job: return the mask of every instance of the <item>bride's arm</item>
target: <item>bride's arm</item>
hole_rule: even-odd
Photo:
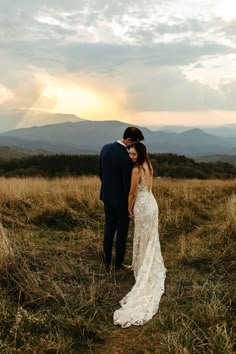
[[[128,200],[128,213],[130,218],[134,217],[133,216],[133,207],[136,199],[138,186],[139,182],[139,171],[138,167],[134,167],[132,171],[131,182],[130,190]]]
[[[153,179],[153,169],[151,165],[150,181],[150,191],[152,191]]]

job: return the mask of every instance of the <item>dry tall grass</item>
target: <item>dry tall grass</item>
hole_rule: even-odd
[[[10,260],[14,255],[10,242],[3,227],[1,223],[0,224],[0,267],[1,267],[5,266],[3,265],[9,262]]]
[[[166,284],[166,290],[157,315],[143,327],[124,330],[112,325],[112,313],[118,306],[118,302],[131,287],[134,280],[131,272],[107,273],[102,263],[103,206],[99,199],[100,181],[95,177],[83,177],[48,180],[40,178],[10,179],[1,178],[0,183],[1,245],[0,249],[2,260],[0,271],[0,351],[7,353],[17,352],[38,353],[117,353],[121,354],[138,353],[223,353],[230,354],[235,351],[235,298],[236,188],[236,181],[154,180],[153,191],[160,207],[160,236],[165,264],[168,270]],[[127,250],[127,261],[131,261],[133,224],[131,224]]]

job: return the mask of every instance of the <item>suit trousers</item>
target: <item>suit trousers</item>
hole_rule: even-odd
[[[112,257],[112,249],[114,238],[116,236],[115,247],[115,265],[119,267],[123,262],[125,254],[128,232],[129,224],[130,218],[129,220],[128,214],[127,205],[123,206],[124,207],[118,206],[120,207],[109,206],[105,204],[104,207],[105,216],[104,235],[104,241],[103,245],[105,262],[111,265]]]

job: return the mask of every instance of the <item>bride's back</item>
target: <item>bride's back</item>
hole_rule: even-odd
[[[149,192],[150,190],[151,192],[152,186],[153,170],[151,166],[149,168],[149,166],[147,162],[145,161],[141,167],[140,172],[140,179],[142,175],[144,178],[145,184]],[[151,167],[151,170],[150,168]]]

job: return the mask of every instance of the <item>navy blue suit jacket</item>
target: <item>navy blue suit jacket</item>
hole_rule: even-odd
[[[116,142],[113,143],[104,145],[101,151],[100,156],[100,172],[101,186],[100,199],[107,205],[115,207],[119,207],[124,208],[127,212],[128,201],[128,197],[130,186],[132,166],[132,162],[127,151],[126,147]]]

